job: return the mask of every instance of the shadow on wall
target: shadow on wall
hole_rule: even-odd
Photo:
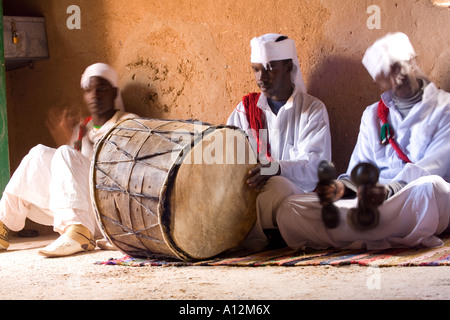
[[[318,67],[314,69],[308,82],[308,93],[320,99],[326,106],[328,111],[330,122],[330,128],[332,139],[332,148],[333,162],[336,164],[337,174],[344,173],[347,169],[348,163],[356,142],[359,131],[361,116],[366,107],[376,102],[380,97],[380,91],[374,83],[364,67],[357,59],[348,57],[336,56],[328,56],[319,62]]]
[[[148,84],[136,82],[130,82],[121,90],[122,98],[123,98],[126,110],[128,112],[134,113],[142,117],[150,118],[161,119],[165,118],[164,111],[167,111],[161,105],[159,98],[158,93],[154,90]]]
[[[448,92],[450,92],[450,66],[447,69],[447,73],[443,84],[442,87],[442,89]],[[447,63],[450,65],[450,61]]]

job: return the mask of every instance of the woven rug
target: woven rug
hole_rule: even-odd
[[[436,248],[409,248],[363,251],[347,250],[325,250],[306,252],[300,252],[291,250],[287,248],[249,254],[248,252],[238,251],[228,253],[214,259],[194,262],[187,262],[168,257],[148,258],[145,259],[126,256],[116,259],[112,258],[106,261],[99,261],[95,264],[104,265],[115,265],[136,267],[155,266],[224,266],[247,267],[278,266],[318,266],[322,265],[337,266],[354,265],[385,267],[430,266],[450,266],[450,234],[443,238],[444,246]]]

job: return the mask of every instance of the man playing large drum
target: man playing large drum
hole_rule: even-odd
[[[328,116],[326,108],[322,102],[306,93],[298,60],[295,42],[287,37],[279,34],[267,34],[251,40],[251,60],[256,82],[263,94],[252,93],[244,97],[229,118],[227,124],[237,126],[247,132],[257,151],[261,163],[249,172],[248,185],[260,193],[257,198],[257,220],[253,229],[243,244],[247,248],[257,250],[263,249],[270,243],[267,235],[275,234],[269,230],[277,230],[275,214],[282,200],[290,195],[312,191],[318,182],[317,171],[319,162],[331,159],[331,141]]]
[[[84,91],[84,100],[92,116],[74,130],[74,136],[70,145],[64,145],[56,149],[40,145],[33,148],[24,158],[18,168],[14,173],[3,194],[0,204],[0,250],[9,248],[8,230],[18,231],[23,228],[27,217],[36,222],[46,225],[53,225],[55,230],[61,234],[60,238],[38,252],[46,256],[65,256],[95,248],[94,235],[98,229],[90,199],[89,184],[90,159],[93,153],[93,147],[96,141],[120,120],[137,116],[123,111],[123,105],[118,88],[118,77],[116,72],[106,64],[98,63],[87,68],[82,77],[81,85]]]

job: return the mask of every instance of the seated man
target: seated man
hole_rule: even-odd
[[[23,228],[27,218],[44,225],[53,225],[55,231],[61,233],[60,237],[51,244],[38,252],[46,256],[65,256],[82,251],[93,250],[95,246],[93,235],[99,232],[90,198],[89,183],[89,173],[94,144],[120,120],[137,116],[117,109],[124,109],[118,87],[118,75],[112,68],[105,64],[99,63],[88,67],[82,77],[81,84],[84,94],[84,100],[92,116],[75,129],[72,143],[75,147],[65,145],[55,149],[39,145],[30,150],[14,173],[5,189],[0,204],[0,249],[7,249],[9,245],[8,236],[8,230],[18,231]]]
[[[321,160],[331,159],[331,141],[328,116],[326,108],[322,102],[307,94],[301,73],[294,40],[278,34],[267,34],[251,40],[251,60],[256,82],[263,93],[251,93],[243,98],[229,118],[227,124],[236,126],[246,131],[255,150],[258,154],[260,162],[249,174],[247,182],[249,186],[259,192],[257,199],[257,222],[243,245],[249,249],[260,250],[268,246],[267,230],[276,230],[275,213],[281,200],[293,194],[312,191],[317,183],[317,166]]]
[[[415,63],[415,52],[407,36],[402,33],[389,34],[375,42],[365,53],[363,63],[375,81],[384,92],[380,101],[368,107],[362,117],[359,136],[346,173],[328,185],[319,185],[316,193],[292,196],[284,201],[277,214],[277,221],[281,234],[289,246],[296,249],[311,247],[316,249],[329,247],[361,249],[382,249],[394,247],[439,246],[444,242],[437,237],[449,228],[450,210],[450,185],[444,180],[450,180],[450,94],[439,89],[422,74]],[[379,169],[379,183],[365,188],[356,188],[349,177],[354,168],[361,163],[372,163]],[[378,208],[379,220],[377,225],[364,230],[356,225],[351,213],[357,205],[356,195],[370,206]],[[321,205],[334,201],[337,210],[339,224],[334,228],[327,228],[321,218]]]

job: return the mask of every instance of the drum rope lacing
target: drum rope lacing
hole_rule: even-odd
[[[159,201],[159,197],[152,196],[142,193],[134,192],[130,192],[128,183],[128,189],[123,188],[113,177],[99,167],[100,164],[123,163],[130,162],[137,163],[155,168],[168,173],[168,169],[142,161],[154,157],[170,153],[183,151],[182,147],[177,149],[173,148],[169,151],[161,152],[154,154],[141,156],[133,155],[117,145],[116,143],[108,140],[101,141],[114,146],[116,150],[120,152],[128,158],[128,160],[120,160],[104,162],[102,161],[97,161],[94,167],[108,178],[117,187],[108,187],[101,185],[96,185],[96,189],[107,191],[114,191],[123,193],[127,195],[132,199],[137,202],[139,206],[143,208],[146,213],[157,217],[157,214],[142,204],[137,198],[147,198]],[[164,134],[172,133],[172,131],[164,130],[158,130],[162,125],[152,129],[137,121],[133,121],[144,127],[144,129],[134,128],[124,128],[117,125],[116,130],[140,131],[148,134],[146,138],[142,140],[139,148],[137,148],[138,153],[147,140],[153,135],[156,135],[176,145],[180,145],[178,143],[167,137]],[[138,237],[162,243],[165,242],[156,238],[144,235],[141,233],[155,227],[159,227],[158,222],[140,230],[134,231],[118,221],[102,215],[102,218],[123,229],[126,233],[114,235],[115,238],[130,235],[134,235]],[[192,136],[198,135],[198,132],[192,132],[180,131],[180,133]],[[128,119],[132,121],[135,119]]]

